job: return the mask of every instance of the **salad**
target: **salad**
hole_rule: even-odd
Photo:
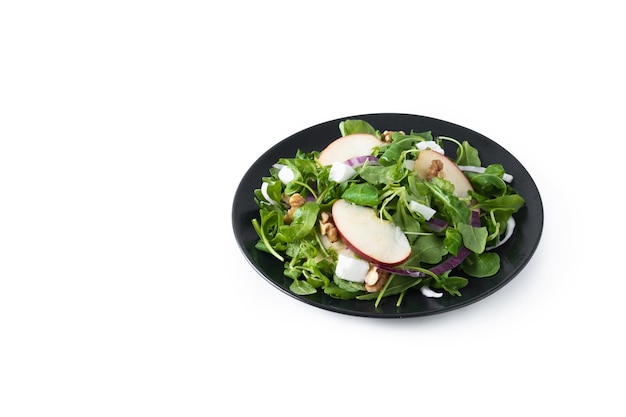
[[[288,289],[298,295],[310,295],[321,291],[333,298],[372,301],[377,305],[385,297],[396,297],[396,305],[400,306],[405,296],[462,296],[462,290],[472,279],[489,278],[500,270],[500,257],[493,249],[505,243],[515,231],[514,215],[526,203],[512,185],[514,180],[499,163],[482,167],[479,152],[466,141],[425,132],[381,131],[363,120],[349,119],[338,123],[339,137],[322,150],[309,152],[298,151],[291,157],[280,158],[262,179],[260,188],[254,190],[255,201],[259,208],[259,216],[251,221],[259,238],[256,248],[272,255],[284,265],[284,275],[293,280]],[[456,149],[455,155],[447,155],[443,148],[446,142]]]

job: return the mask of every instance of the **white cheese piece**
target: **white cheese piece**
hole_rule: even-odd
[[[421,141],[423,142],[418,142],[416,146],[420,150],[430,149],[439,153],[443,155],[445,154],[444,149],[438,145],[435,141]]]
[[[338,183],[342,183],[352,178],[357,172],[350,166],[343,163],[337,162],[332,164],[329,174],[329,179]]]
[[[286,166],[283,166],[278,173],[278,177],[281,181],[282,183],[286,185],[290,183],[295,177],[295,175],[292,169]]]
[[[349,281],[363,283],[370,268],[369,262],[349,255],[339,254],[335,272],[338,277]]]

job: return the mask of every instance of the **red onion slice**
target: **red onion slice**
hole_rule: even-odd
[[[368,165],[379,165],[379,159],[376,157],[369,155],[363,155],[365,156],[360,156],[351,158],[343,162],[346,164],[354,168],[364,165],[367,161]]]
[[[439,233],[444,231],[447,228],[448,224],[445,220],[440,219],[436,218],[431,218],[431,219],[425,222],[425,224],[428,228],[430,230],[435,233]]]

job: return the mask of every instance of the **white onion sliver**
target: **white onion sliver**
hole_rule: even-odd
[[[431,219],[432,217],[436,212],[435,210],[430,207],[413,200],[409,202],[409,208],[413,211],[418,213],[422,215],[427,221]]]
[[[496,248],[504,244],[512,235],[516,225],[516,223],[513,217],[512,216],[508,219],[507,223],[505,235],[497,244],[487,248],[484,250],[491,250]]]
[[[422,150],[430,149],[434,151],[443,155],[445,155],[445,152],[443,148],[436,143],[438,142],[432,141],[421,141],[423,142],[418,142],[416,145],[417,149]]]
[[[261,186],[261,192],[263,196],[270,204],[274,205],[278,205],[278,203],[272,199],[269,195],[267,191],[267,189],[269,185],[267,182],[263,182]]]
[[[426,297],[433,298],[441,298],[443,294],[443,293],[438,292],[434,291],[427,286],[425,285],[420,288],[421,293]]]
[[[475,166],[458,165],[458,168],[462,171],[478,173],[484,173],[486,169],[485,167]]]
[[[485,167],[471,166],[462,165],[458,165],[458,167],[461,171],[468,172],[478,173],[480,174],[484,173],[486,169]],[[513,176],[509,174],[505,173],[504,173],[502,177],[502,180],[510,184],[513,180]]]
[[[511,183],[513,180],[513,176],[509,174],[505,173],[502,178],[504,182]]]

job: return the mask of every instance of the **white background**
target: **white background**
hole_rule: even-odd
[[[622,172],[624,155],[624,28],[618,2],[437,2],[283,2],[126,1],[1,2],[0,9],[0,416],[79,416],[416,415],[624,415],[624,300]],[[536,181],[544,202],[545,224],[540,247],[524,271],[497,293],[464,309],[425,318],[392,320],[359,318],[316,309],[283,294],[260,277],[242,256],[232,233],[231,212],[237,185],[251,163],[276,142],[313,124],[350,115],[381,112],[413,113],[447,120],[480,132],[504,146],[523,163]]]

